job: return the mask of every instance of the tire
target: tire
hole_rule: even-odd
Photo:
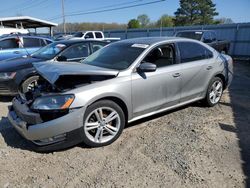
[[[21,86],[21,89],[23,93],[28,93],[26,92],[33,90],[31,89],[35,89],[34,88],[37,83],[38,78],[39,80],[39,76],[34,76],[30,77],[23,82]]]
[[[223,92],[223,83],[222,79],[218,77],[214,77],[210,82],[210,83],[207,90],[206,96],[204,100],[205,105],[209,107],[212,107],[219,103],[220,100],[222,96]]]
[[[108,145],[112,143],[117,139],[118,139],[122,132],[124,128],[125,124],[125,116],[123,111],[119,105],[112,101],[108,100],[102,100],[95,103],[94,103],[87,108],[84,115],[83,124],[83,142],[87,145],[91,147],[99,147]]]

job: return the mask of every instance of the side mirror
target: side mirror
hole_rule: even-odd
[[[57,58],[57,61],[67,61],[67,58],[64,56],[59,55]]]
[[[141,64],[140,65],[137,69],[140,71],[145,72],[152,72],[156,71],[157,68],[155,64],[147,62],[145,62]]]

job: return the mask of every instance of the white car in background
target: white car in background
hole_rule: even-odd
[[[70,39],[70,40],[75,39],[90,39],[103,40],[112,42],[120,40],[120,38],[105,38],[104,33],[101,31],[82,31],[75,33]]]

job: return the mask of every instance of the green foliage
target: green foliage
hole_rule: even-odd
[[[219,18],[214,20],[214,24],[229,24],[234,23],[232,19],[231,18],[227,18],[221,17],[223,18]]]
[[[175,25],[177,26],[190,25],[197,25],[212,24],[213,22],[213,17],[219,14],[216,11],[215,4],[211,1],[213,0],[180,0],[180,6],[175,13]]]
[[[170,16],[166,14],[165,14],[161,16],[157,21],[155,25],[157,27],[173,27],[174,25],[174,17]]]
[[[150,23],[150,17],[149,19],[148,15],[144,14],[140,15],[137,17],[137,19],[139,22],[141,27],[143,28],[147,27]]]
[[[128,27],[129,29],[134,28],[140,28],[140,22],[136,19],[131,19],[128,23]]]
[[[127,28],[127,24],[109,23],[94,23],[85,22],[81,23],[67,23],[66,26],[67,33],[77,32],[78,31],[95,30],[102,30],[119,29],[125,29]],[[55,29],[56,32],[63,32],[63,25],[61,24],[59,24]]]

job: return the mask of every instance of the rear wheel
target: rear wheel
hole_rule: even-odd
[[[123,112],[120,106],[114,102],[109,100],[103,100],[97,102],[93,104],[88,107],[85,113],[84,120],[84,127],[83,125],[84,131],[83,140],[86,145],[93,147],[97,147],[104,146],[110,144],[116,140],[120,135],[122,132],[125,125],[125,117]]]
[[[223,90],[223,82],[220,77],[216,77],[212,79],[207,90],[206,99],[205,97],[204,101],[206,105],[211,107],[217,104],[220,100],[222,96]]]
[[[37,86],[37,82],[39,78],[39,76],[34,76],[30,77],[23,82],[21,86],[22,91],[23,93],[27,93],[29,91],[34,91],[35,87]]]

